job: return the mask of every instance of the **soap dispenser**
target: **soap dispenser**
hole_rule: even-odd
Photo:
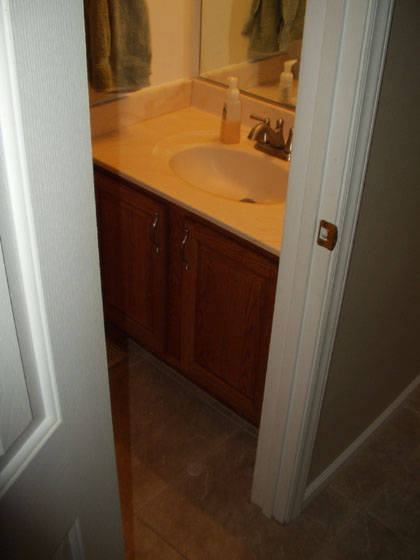
[[[234,144],[240,142],[241,107],[240,95],[238,87],[238,77],[230,77],[227,79],[229,86],[226,95],[226,99],[224,103],[220,131],[220,139],[223,144]]]
[[[299,61],[296,59],[292,59],[284,62],[284,71],[280,75],[279,87],[278,92],[278,101],[282,103],[288,104],[292,104],[293,82],[294,78],[293,74],[291,70],[294,64]]]

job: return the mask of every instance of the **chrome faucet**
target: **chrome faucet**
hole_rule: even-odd
[[[263,118],[251,113],[250,118],[260,121],[259,123],[252,128],[248,135],[249,139],[256,142],[255,144],[255,148],[268,154],[285,160],[290,162],[291,157],[293,134],[293,128],[290,129],[287,141],[285,143],[283,130],[284,126],[284,119],[280,118],[276,120],[276,127],[274,130],[271,126],[271,122],[269,118]]]

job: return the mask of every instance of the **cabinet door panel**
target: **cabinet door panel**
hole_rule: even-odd
[[[199,253],[197,262],[196,295],[194,318],[194,333],[195,341],[193,362],[215,375],[249,398],[253,395],[255,380],[254,372],[259,349],[254,343],[254,334],[261,331],[261,316],[259,303],[264,297],[265,279],[250,269],[239,266],[231,259],[222,254],[217,254],[203,244]]]
[[[231,407],[255,423],[259,421],[264,383],[271,326],[277,265],[262,256],[202,225],[187,221],[186,226],[190,231],[190,244],[187,248],[187,255],[190,262],[190,270],[184,270],[183,295],[183,347],[184,366],[188,374]]]
[[[151,349],[162,351],[164,344],[166,254],[165,253],[166,231],[166,208],[158,202],[102,174],[96,174],[100,244],[102,285],[105,314],[106,318]],[[153,226],[158,216],[157,225]],[[159,252],[155,251],[159,244]]]

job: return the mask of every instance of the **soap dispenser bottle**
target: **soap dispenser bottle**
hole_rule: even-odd
[[[240,95],[238,87],[238,77],[230,77],[227,79],[229,86],[226,95],[226,99],[224,103],[220,131],[220,139],[223,144],[234,144],[240,142],[241,107]]]
[[[284,71],[280,75],[279,87],[278,94],[278,101],[282,103],[288,104],[292,104],[293,82],[294,78],[293,74],[291,70],[293,66],[299,60],[295,59],[291,59],[284,63]]]

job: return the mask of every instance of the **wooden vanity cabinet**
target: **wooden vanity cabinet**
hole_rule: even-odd
[[[167,206],[156,198],[144,194],[108,174],[95,170],[95,179],[102,287],[105,318],[150,349],[160,354],[164,353],[166,312],[167,240]]]
[[[108,319],[236,412],[255,424],[259,424],[263,394],[274,303],[278,258],[171,203],[159,199],[97,170],[95,176],[97,200],[102,279],[105,315]],[[159,216],[158,224],[153,228],[157,212]],[[156,243],[161,249],[156,253]]]

